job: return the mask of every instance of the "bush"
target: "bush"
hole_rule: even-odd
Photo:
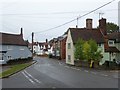
[[[29,62],[33,60],[33,58],[31,57],[27,57],[29,58],[24,58],[12,59],[7,62],[7,64],[11,65],[16,64],[20,64]]]

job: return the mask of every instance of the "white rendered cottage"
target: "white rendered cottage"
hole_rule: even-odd
[[[32,53],[30,51],[27,46],[27,43],[23,40],[22,27],[21,29],[21,33],[19,34],[14,34],[4,33],[0,32],[0,60],[4,60],[5,62],[3,63],[5,63],[10,60],[22,58],[25,58],[32,57]]]

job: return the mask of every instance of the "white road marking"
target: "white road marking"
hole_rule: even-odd
[[[23,75],[33,84],[35,84],[35,82],[26,75],[25,72],[22,72]]]
[[[84,70],[85,72],[89,72],[90,71]]]
[[[58,61],[59,65],[62,65],[62,63]]]
[[[91,72],[91,73],[96,75],[98,73],[94,72]]]
[[[75,69],[80,71],[82,70],[79,69]]]
[[[100,75],[108,77],[107,76],[109,75],[103,74]]]
[[[72,67],[70,68],[76,70],[76,68]]]
[[[65,66],[63,67],[70,68],[69,66]]]
[[[42,83],[37,79],[35,78],[25,70],[24,71],[25,73],[35,81],[39,83]]]

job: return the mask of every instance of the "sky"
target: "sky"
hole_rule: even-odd
[[[34,41],[42,42],[46,40],[47,39],[49,40],[56,37],[60,36],[66,32],[68,28],[72,27],[75,28],[77,24],[77,20],[65,25],[58,28],[54,28],[55,27],[61,25],[85,14],[111,1],[113,0],[110,0],[67,0],[0,0],[0,32],[11,33],[15,34],[19,34],[20,32],[20,28],[22,27],[24,31],[23,30],[25,40],[29,40],[31,43],[31,33],[34,32]],[[99,18],[106,18],[107,20],[107,22],[112,22],[116,24],[118,24],[118,4],[119,0],[115,0],[115,1],[108,5],[88,15],[78,19],[78,27],[81,28],[86,27],[86,19],[88,18],[92,18],[93,20],[93,26],[94,28],[98,26],[98,22]],[[100,15],[100,17],[99,16],[99,13],[104,13]],[[51,28],[53,28],[55,29],[51,29]]]

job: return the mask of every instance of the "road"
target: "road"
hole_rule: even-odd
[[[2,82],[2,88],[118,88],[118,77],[117,73],[109,72],[107,71],[93,70],[82,68],[80,68],[72,66],[67,65],[64,63],[60,61],[52,59],[37,57],[36,56],[37,63],[14,75],[8,78],[3,79]]]

